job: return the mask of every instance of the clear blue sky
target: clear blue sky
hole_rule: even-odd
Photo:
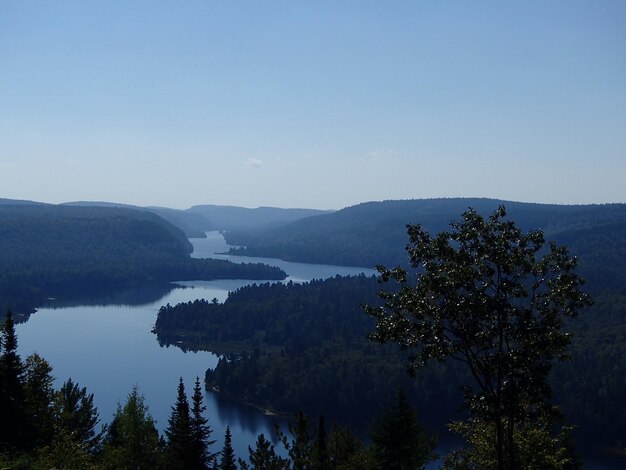
[[[318,1],[52,1],[0,0],[0,197],[46,201],[99,200],[183,208],[205,203],[259,206],[338,208],[368,200],[464,196],[479,196],[538,202],[575,203],[626,202],[626,1]]]

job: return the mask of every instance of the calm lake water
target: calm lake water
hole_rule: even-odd
[[[133,385],[137,385],[143,394],[160,431],[164,430],[176,397],[177,382],[182,376],[189,396],[197,376],[202,380],[206,369],[214,367],[218,357],[208,352],[186,353],[175,347],[160,347],[155,335],[151,333],[159,307],[168,303],[172,305],[201,298],[224,300],[228,292],[253,282],[244,280],[182,282],[158,300],[142,301],[147,297],[145,291],[125,292],[122,300],[114,300],[115,304],[100,300],[104,305],[66,305],[41,308],[24,323],[16,325],[20,353],[23,358],[35,351],[51,363],[57,389],[69,376],[92,393],[103,423],[110,422],[118,403],[123,404]],[[230,425],[233,436],[233,446],[239,457],[247,457],[247,447],[254,444],[258,434],[264,433],[267,438],[272,437],[275,424],[284,425],[284,421],[279,418],[267,416],[255,409],[240,404],[212,392],[205,392],[206,413],[217,441],[214,452],[221,448],[226,425]],[[373,274],[373,270],[348,267],[294,263],[272,259],[250,258],[214,254],[228,251],[228,246],[218,232],[208,232],[208,239],[190,239],[194,247],[193,257],[226,259],[236,262],[264,262],[281,267],[289,276],[288,281],[300,282],[340,275]]]

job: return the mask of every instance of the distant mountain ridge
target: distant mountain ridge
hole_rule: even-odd
[[[546,239],[567,244],[572,252],[580,256],[582,265],[599,267],[599,261],[626,269],[626,204],[580,205],[560,205],[525,203],[483,198],[451,198],[368,202],[345,208],[335,212],[298,220],[282,226],[263,230],[235,230],[225,233],[229,244],[246,247],[232,250],[235,254],[279,258],[291,261],[373,267],[378,264],[393,266],[406,263],[407,259],[404,248],[408,241],[406,230],[406,224],[420,224],[432,234],[448,229],[451,221],[460,219],[460,214],[470,207],[487,216],[501,204],[506,207],[508,217],[524,230],[539,229],[544,231]],[[602,265],[603,270],[612,268]]]
[[[285,273],[278,268],[257,264],[236,264],[221,260],[191,258],[192,246],[182,230],[150,211],[115,206],[103,207],[91,205],[83,206],[39,204],[0,204],[0,308],[11,308],[20,312],[27,312],[47,298],[70,299],[81,293],[123,288],[133,285],[147,283],[167,283],[173,281],[227,279],[284,279]]]
[[[236,206],[208,205],[197,205],[187,209],[177,209],[154,206],[140,206],[98,201],[73,201],[61,205],[97,207],[116,207],[146,211],[154,213],[181,229],[188,238],[205,238],[205,232],[213,230],[222,231],[244,229],[258,229],[279,226],[303,218],[332,212],[312,209],[262,207],[256,208],[248,208]]]
[[[234,206],[206,205],[196,205],[188,209],[188,211],[202,215],[211,222],[213,229],[222,231],[229,230],[254,229],[273,227],[286,224],[303,218],[332,213],[329,211],[312,209],[267,207],[249,208]]]

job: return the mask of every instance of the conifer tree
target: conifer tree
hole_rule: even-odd
[[[252,470],[279,470],[288,469],[289,465],[287,460],[282,458],[277,455],[272,444],[265,437],[262,433],[257,438],[255,450],[248,446],[250,462]],[[249,468],[245,463],[240,460],[240,465],[242,469]]]
[[[314,467],[319,470],[324,470],[328,468],[329,462],[328,452],[327,445],[327,439],[325,427],[325,420],[323,415],[320,415],[318,422],[317,435],[317,440],[315,444]]]
[[[98,434],[96,431],[96,427],[99,422],[99,417],[97,409],[93,404],[94,396],[88,393],[85,387],[81,387],[69,378],[55,395],[54,404],[54,424],[66,431],[68,435],[78,443],[84,446],[88,452],[95,452],[100,446],[103,435],[106,429],[102,429]]]
[[[410,405],[404,393],[400,391],[397,395],[395,401],[377,421],[372,431],[372,441],[371,448],[377,468],[383,468],[389,470],[412,470],[424,468],[425,464],[432,460],[435,441],[432,436],[428,436],[418,423],[416,414]]]
[[[36,353],[27,357],[24,364],[24,382],[26,398],[26,409],[28,417],[29,427],[29,440],[32,447],[36,447],[51,442],[53,435],[53,411],[54,395],[52,369],[48,362]]]
[[[107,433],[103,453],[103,463],[106,468],[146,469],[159,468],[162,464],[162,444],[154,420],[149,412],[143,396],[139,392],[135,385],[122,408],[119,404]]]
[[[27,437],[27,419],[25,397],[23,382],[24,378],[24,368],[21,360],[17,352],[17,338],[11,312],[9,311],[2,325],[1,334],[2,353],[0,357],[0,448],[9,449],[22,449],[28,446]]]
[[[236,470],[236,464],[234,451],[232,445],[232,437],[229,426],[226,427],[223,450],[221,452],[221,457],[219,466],[219,470]]]
[[[167,446],[168,460],[170,465],[174,468],[192,468],[193,462],[192,433],[189,403],[186,395],[183,381],[181,376],[179,383],[177,393],[177,400],[175,404],[172,408],[172,412],[168,421],[168,427],[165,431],[168,441]]]
[[[213,458],[215,454],[210,452],[209,449],[216,441],[210,439],[212,432],[207,419],[202,415],[206,408],[203,403],[203,395],[198,376],[194,386],[194,392],[192,396],[191,431],[191,443],[193,459],[193,469],[204,469],[208,468],[209,463]]]

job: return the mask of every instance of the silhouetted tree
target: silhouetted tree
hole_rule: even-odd
[[[168,426],[164,433],[167,435],[167,451],[169,464],[175,468],[192,468],[194,460],[193,455],[194,448],[192,444],[193,440],[189,405],[182,378],[180,378],[177,391],[177,399],[170,416],[168,420]]]
[[[392,470],[414,470],[424,468],[425,464],[434,458],[433,452],[435,445],[435,440],[433,436],[427,434],[418,422],[416,412],[410,405],[404,393],[399,391],[395,400],[379,418],[372,429],[371,438],[371,449],[374,459],[378,468]]]
[[[9,310],[0,330],[0,343],[2,347],[0,358],[0,448],[9,449],[22,449],[28,446],[27,437],[27,430],[28,426],[25,397],[23,384],[24,376],[24,370],[22,362],[17,352],[17,339],[12,315]]]
[[[52,368],[47,361],[36,353],[27,357],[24,363],[24,383],[26,398],[26,408],[29,426],[29,439],[31,447],[37,447],[49,443],[52,439],[54,430],[53,409],[54,398],[55,394],[53,386]]]
[[[498,468],[517,468],[514,441],[516,425],[551,410],[547,399],[550,390],[546,380],[554,359],[563,358],[571,336],[561,331],[563,318],[575,317],[581,308],[590,303],[588,296],[580,291],[583,281],[575,274],[576,258],[570,257],[566,249],[552,244],[545,248],[542,231],[532,231],[524,235],[512,221],[505,220],[506,210],[501,206],[486,220],[472,209],[463,213],[461,223],[451,223],[452,230],[432,237],[418,225],[408,225],[409,242],[407,249],[412,267],[416,270],[414,282],[405,269],[378,267],[382,282],[393,280],[399,285],[395,290],[380,293],[385,305],[365,308],[377,321],[376,330],[372,337],[379,342],[397,342],[403,347],[417,350],[410,365],[414,369],[433,359],[440,361],[450,357],[465,363],[474,378],[475,388],[465,388],[466,402],[473,416],[494,425]]]
[[[202,415],[206,408],[203,403],[203,393],[200,384],[199,378],[197,376],[192,397],[191,428],[191,443],[193,460],[192,464],[194,469],[207,469],[210,462],[216,454],[210,452],[209,449],[216,441],[210,439],[212,432],[207,419]]]
[[[56,427],[64,430],[68,436],[76,442],[84,447],[88,452],[93,453],[98,449],[101,443],[102,437],[106,429],[96,432],[96,427],[99,421],[99,417],[97,409],[93,404],[94,396],[88,393],[85,387],[80,388],[78,384],[73,382],[70,377],[62,386],[60,390],[55,393],[54,404],[54,423]]]
[[[153,469],[163,467],[163,446],[159,437],[154,420],[150,414],[143,396],[139,393],[138,388],[134,386],[123,407],[118,404],[117,410],[109,427],[105,438],[102,461],[105,468],[118,469]]]
[[[234,451],[232,445],[232,437],[231,432],[229,426],[226,427],[223,449],[222,447],[220,462],[219,465],[219,470],[236,470],[236,461]]]

